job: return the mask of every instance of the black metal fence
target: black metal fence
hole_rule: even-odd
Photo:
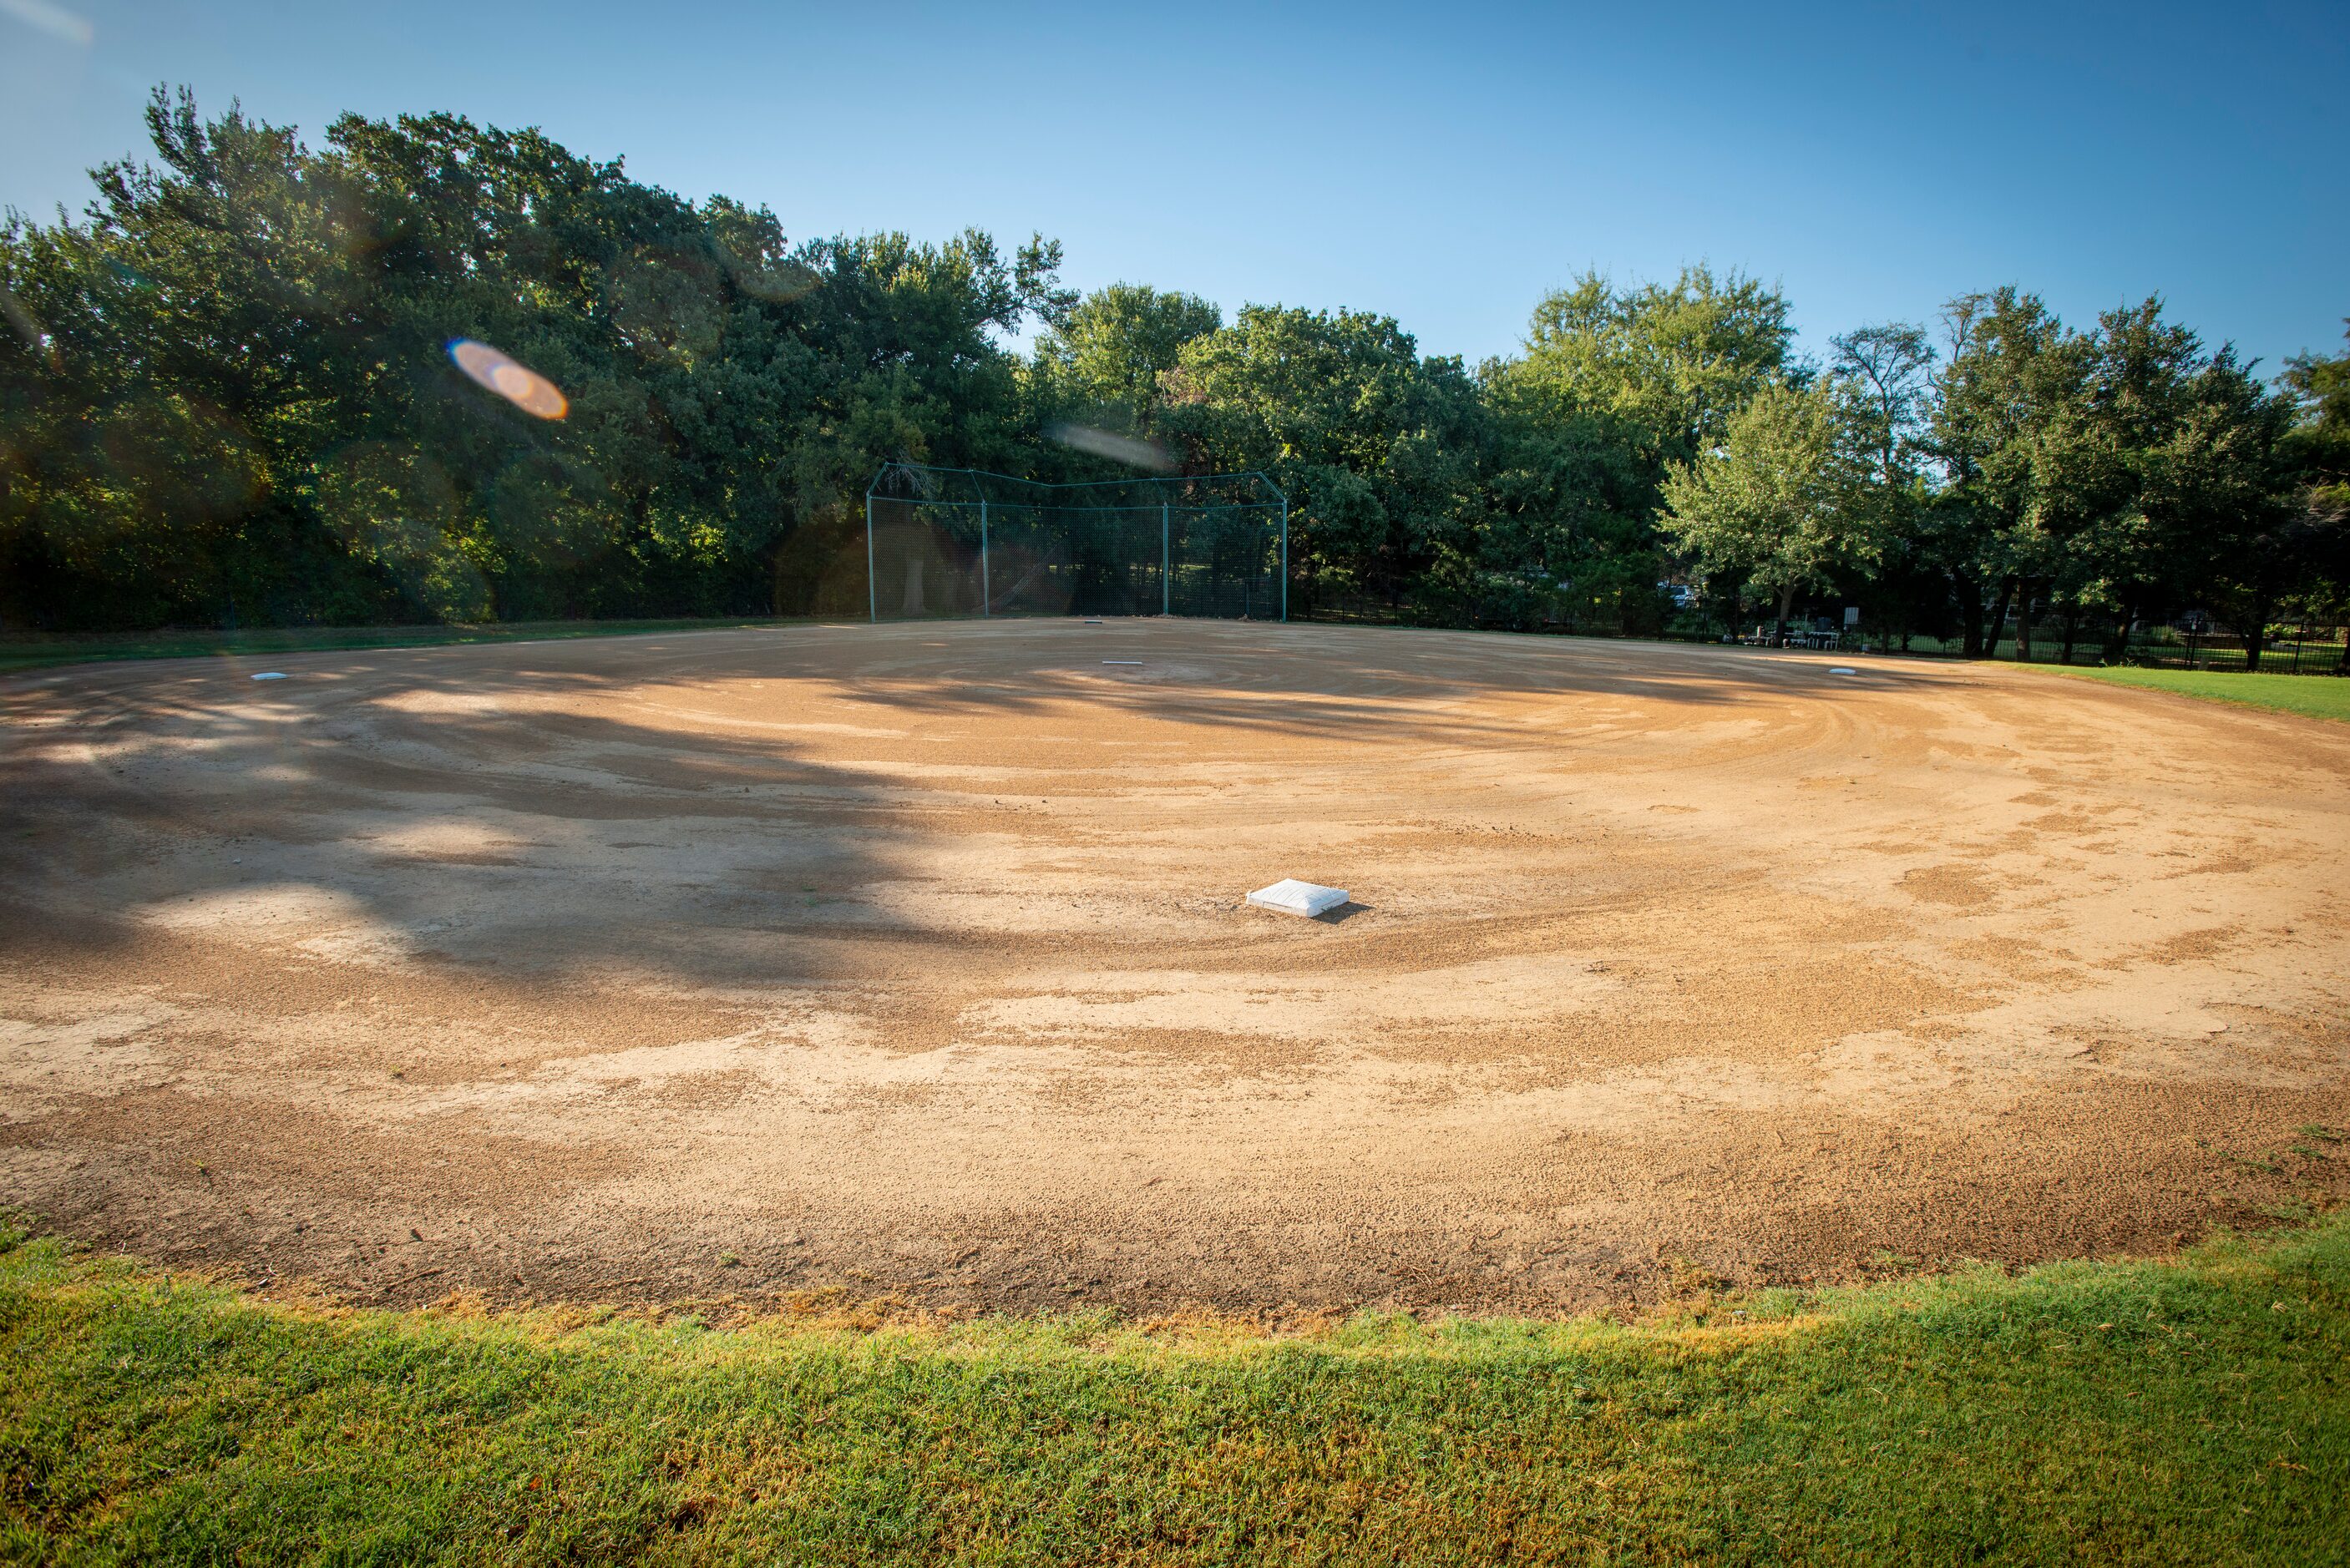
[[[1783,630],[1751,608],[1732,614],[1701,603],[1671,607],[1627,595],[1620,603],[1549,603],[1495,614],[1495,605],[1420,602],[1315,585],[1301,613],[1299,597],[1293,595],[1292,616],[1318,621],[1466,627],[1576,636],[1767,646],[1955,658],[1964,652],[1961,639],[1899,633],[1864,613],[1857,624],[1847,620],[1841,610],[1825,616],[1806,612],[1791,617]],[[2122,644],[2118,663],[2144,668],[2241,672],[2253,668],[2252,638],[2192,614],[2172,623],[2133,627]],[[2257,670],[2263,673],[2350,676],[2350,628],[2340,624],[2291,623],[2271,626],[2259,641]],[[2011,616],[1986,655],[2003,661],[2097,666],[2115,661],[2106,639],[2079,627],[2068,649],[2061,623],[2040,618],[2024,640],[2019,618]]]
[[[2125,649],[2124,662],[2143,667],[2241,671],[2252,667],[2252,639],[2246,635],[2220,628],[2163,628],[2146,635],[2135,635]],[[2261,641],[2257,667],[2263,673],[2350,675],[2350,644],[2344,627],[2295,626],[2272,628]]]
[[[2028,644],[2019,644],[2018,625],[2011,619],[1989,653],[2001,660],[2095,666],[2115,662],[2139,668],[2243,672],[2254,668],[2251,637],[2205,622],[2132,628],[2116,661],[2103,638],[2079,638],[2069,650],[2044,623],[2035,628]],[[2261,673],[2350,675],[2350,628],[2298,624],[2271,628],[2261,639],[2257,668]],[[1889,638],[1864,623],[1857,635],[1846,635],[1841,646],[1929,657],[1959,655],[1962,646],[1958,639],[1939,640],[1928,637]]]

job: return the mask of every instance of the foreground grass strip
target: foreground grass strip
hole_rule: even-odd
[[[2098,668],[2033,666],[2064,675],[2326,719],[2350,721],[2350,678],[2334,676],[2174,670],[2118,667]]]
[[[450,625],[267,628],[71,635],[27,635],[0,639],[0,673],[53,666],[96,661],[436,646],[713,630],[747,629],[809,624],[806,619],[734,618],[575,620]]]
[[[2009,1560],[2320,1563],[2350,1561],[2350,1227],[2340,1217],[2269,1244],[2218,1243],[2181,1263],[2070,1264],[2009,1278],[1990,1271],[1807,1298],[1778,1293],[1647,1324],[1360,1319],[1322,1334],[1275,1337],[1214,1328],[1142,1333],[1105,1316],[899,1328],[766,1323],[733,1329],[563,1316],[306,1312],[12,1235],[0,1238],[0,1511],[6,1555],[40,1562],[504,1561],[1089,1563]]]

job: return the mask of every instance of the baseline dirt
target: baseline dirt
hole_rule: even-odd
[[[1832,1279],[1919,1261],[2158,1250],[2208,1225],[2340,1196],[2350,1147],[2301,1128],[2350,1127],[2350,932],[2340,906],[2350,839],[2350,728],[2002,669],[1727,649],[1315,627],[1063,621],[774,630],[81,668],[0,684],[0,1198],[94,1241],[375,1301],[896,1294],[927,1305],[1568,1310],[1648,1298],[1692,1282]],[[1290,875],[1350,888],[1355,905],[1321,922],[1246,909],[1246,891]]]

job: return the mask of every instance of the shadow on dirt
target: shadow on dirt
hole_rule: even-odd
[[[328,931],[334,955],[451,962],[502,972],[663,971],[708,982],[804,982],[867,973],[872,941],[931,936],[909,867],[926,826],[903,793],[944,726],[1003,749],[1000,767],[1073,767],[1093,753],[1052,720],[1076,706],[1173,724],[1353,746],[1548,745],[1556,729],[1509,719],[1512,696],[1585,695],[1620,724],[1644,701],[1716,711],[1848,691],[1821,665],[1740,650],[1251,623],[1058,620],[794,628],[557,642],[299,653],[83,669],[0,681],[0,786],[16,806],[0,847],[0,948],[109,949],[154,929],[264,945],[287,933]],[[811,758],[795,702],[814,691],[869,724],[871,769]],[[1963,679],[1939,670],[1871,667],[1872,685],[1936,686]]]

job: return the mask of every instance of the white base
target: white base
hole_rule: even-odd
[[[1293,879],[1284,879],[1247,895],[1247,902],[1252,906],[1307,918],[1317,917],[1347,902],[1350,896],[1347,891]]]

